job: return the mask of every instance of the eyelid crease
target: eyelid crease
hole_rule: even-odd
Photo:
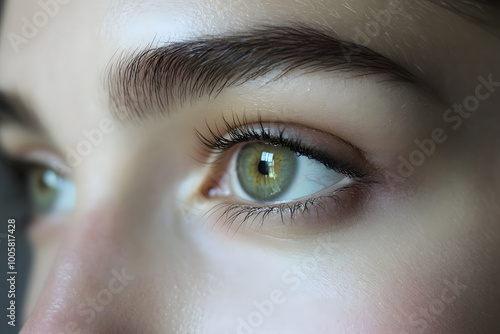
[[[199,131],[195,129],[195,135],[202,147],[207,158],[215,155],[217,159],[213,159],[207,164],[217,165],[223,157],[223,153],[228,151],[234,146],[241,143],[256,142],[261,142],[274,145],[279,145],[285,147],[300,156],[304,156],[322,163],[325,167],[352,178],[364,179],[372,176],[367,172],[355,167],[352,163],[344,162],[312,146],[304,144],[300,138],[296,139],[289,138],[285,136],[287,129],[285,124],[280,124],[281,128],[277,130],[276,134],[273,134],[271,128],[267,128],[259,114],[257,122],[249,123],[245,115],[240,119],[238,115],[233,112],[231,121],[227,120],[224,116],[222,118],[224,126],[222,130],[216,124],[215,129],[206,123],[209,133],[209,137],[205,136]]]
[[[302,127],[287,128],[288,124],[278,123],[265,123],[259,114],[256,121],[250,122],[244,114],[241,118],[233,112],[231,120],[222,116],[222,127],[216,124],[212,128],[207,120],[208,134],[195,130],[196,136],[206,156],[207,161],[200,161],[214,168],[197,191],[202,203],[217,203],[202,211],[201,220],[215,220],[214,226],[221,224],[221,228],[227,227],[229,232],[235,224],[235,234],[243,227],[259,221],[262,229],[266,220],[272,216],[275,221],[280,219],[282,223],[305,220],[316,226],[323,226],[318,217],[324,214],[338,222],[356,212],[356,207],[363,203],[362,199],[367,197],[372,186],[380,183],[376,175],[364,165],[366,161],[364,155],[347,142],[332,135],[334,140],[338,140],[340,146],[336,146],[335,141],[322,141],[322,135],[313,129]],[[327,167],[328,160],[333,170],[349,179],[348,183],[335,183],[313,194],[288,201],[258,202],[237,196],[231,189],[228,170],[232,164],[233,158],[239,151],[235,145],[258,142],[283,146],[317,161]],[[313,146],[304,146],[301,136],[303,132],[305,140],[331,146],[331,153],[324,152],[325,160],[318,158],[317,152],[322,152]],[[347,154],[356,154],[352,162]],[[328,137],[328,132],[322,134]],[[238,200],[230,199],[235,196]],[[235,172],[233,167],[230,173]]]

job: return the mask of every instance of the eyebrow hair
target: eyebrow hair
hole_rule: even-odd
[[[36,114],[29,108],[26,105],[20,96],[16,94],[0,91],[0,125],[4,123],[15,123],[23,126],[43,133],[42,127]]]
[[[413,82],[414,78],[408,71],[391,60],[367,47],[338,39],[321,30],[297,25],[286,26],[262,26],[249,31],[171,43],[157,48],[150,48],[132,55],[124,55],[115,63],[109,66],[107,80],[110,97],[110,107],[113,115],[123,121],[137,121],[169,113],[169,109],[176,103],[182,104],[189,98],[199,98],[205,95],[216,96],[227,87],[241,84],[275,72],[271,80],[276,80],[293,70],[300,70],[309,73],[321,71],[337,71],[350,72],[355,76],[378,74],[385,74],[388,80],[398,80],[406,82]]]

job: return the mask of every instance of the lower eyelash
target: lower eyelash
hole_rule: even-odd
[[[255,206],[230,202],[219,203],[203,215],[206,220],[210,219],[213,215],[222,210],[215,222],[214,227],[222,221],[221,228],[225,228],[229,230],[239,218],[243,218],[237,227],[235,233],[241,228],[246,225],[249,227],[259,221],[259,229],[263,226],[266,218],[273,213],[278,215],[284,225],[286,219],[292,222],[298,215],[302,216],[312,210],[316,210],[316,214],[319,215],[319,210],[327,211],[323,204],[324,200],[333,200],[334,205],[337,209],[347,205],[346,201],[340,195],[345,192],[354,191],[363,191],[369,186],[378,182],[365,179],[355,179],[352,184],[343,187],[335,190],[329,194],[322,195],[317,197],[290,203],[280,203],[273,205]]]
[[[318,196],[299,201],[270,204],[266,203],[249,204],[234,202],[222,202],[216,205],[203,214],[202,220],[208,220],[215,215],[217,219],[213,225],[214,227],[219,224],[221,229],[225,228],[229,231],[236,223],[235,233],[243,227],[250,227],[258,224],[259,229],[263,227],[265,222],[270,216],[274,216],[283,223],[289,222],[293,223],[297,219],[303,219],[316,213],[316,221],[320,221],[320,212],[333,211],[327,215],[336,221],[351,211],[347,209],[360,202],[352,198],[348,198],[349,194],[353,197],[361,195],[371,184],[376,183],[374,176],[351,165],[335,159],[314,147],[305,146],[300,139],[293,139],[285,137],[285,125],[272,132],[265,127],[260,117],[257,122],[250,125],[245,117],[241,120],[234,112],[231,123],[223,117],[223,128],[207,126],[209,133],[208,138],[196,130],[196,136],[209,157],[217,158],[207,163],[215,168],[224,159],[224,153],[228,152],[235,145],[246,142],[265,142],[286,147],[299,155],[303,155],[322,163],[327,167],[350,178],[350,184],[335,189]],[[213,184],[217,184],[217,179]]]

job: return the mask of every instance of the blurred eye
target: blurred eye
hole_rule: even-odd
[[[233,172],[231,176],[230,183],[235,195],[247,200],[262,202],[289,202],[310,196],[336,184],[345,183],[350,180],[345,175],[328,168],[322,163],[312,158],[298,154],[286,146],[255,142],[247,144],[235,153],[231,163]]]
[[[35,213],[58,213],[70,211],[74,209],[76,202],[76,189],[73,182],[49,168],[41,166],[34,166],[27,171],[27,181],[28,191],[32,207]]]

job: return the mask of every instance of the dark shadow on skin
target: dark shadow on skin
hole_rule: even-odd
[[[0,308],[1,310],[0,333],[5,334],[10,334],[19,333],[23,324],[21,319],[23,318],[22,311],[26,294],[32,255],[32,251],[26,237],[25,227],[29,219],[29,205],[26,199],[26,188],[19,174],[15,172],[14,164],[7,159],[0,150],[0,269]],[[7,311],[11,299],[8,298],[9,286],[7,279],[8,250],[7,233],[8,226],[7,221],[12,218],[16,219],[16,229],[15,233],[16,241],[16,284],[15,300],[16,312],[16,326],[14,327],[8,324]],[[0,0],[0,28],[2,23],[5,1]]]

